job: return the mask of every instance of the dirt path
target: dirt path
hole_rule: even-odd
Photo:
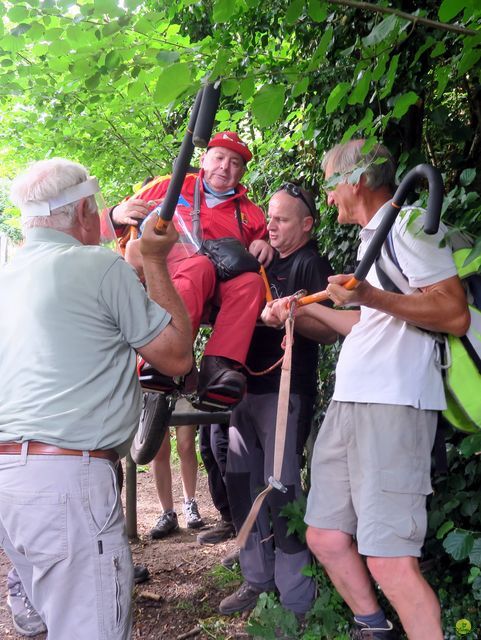
[[[138,502],[137,507],[139,540],[131,542],[134,562],[147,565],[151,574],[149,581],[135,587],[134,596],[134,627],[132,638],[146,640],[209,640],[216,639],[221,640],[249,638],[244,630],[246,615],[228,619],[218,615],[217,607],[221,599],[233,591],[241,582],[239,571],[225,570],[219,561],[236,547],[233,541],[207,547],[196,544],[196,532],[184,528],[181,484],[178,470],[174,468],[174,500],[179,515],[180,531],[164,540],[154,541],[149,539],[149,531],[159,516],[158,503],[150,472],[138,473]],[[218,515],[211,502],[205,474],[200,471],[197,496],[200,512],[207,526],[213,525]],[[3,596],[0,600],[0,640],[23,638],[14,632],[6,602]],[[10,563],[0,550],[0,584],[4,585]],[[36,636],[40,640],[44,640],[45,636]]]

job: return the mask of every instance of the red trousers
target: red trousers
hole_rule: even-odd
[[[208,303],[212,303],[219,308],[211,336],[206,344],[205,355],[213,355],[227,357],[244,365],[257,319],[265,304],[265,288],[261,275],[254,273],[246,273],[225,282],[218,281],[213,263],[206,256],[194,255],[175,264],[172,277],[175,286],[183,300],[191,320],[195,339]]]

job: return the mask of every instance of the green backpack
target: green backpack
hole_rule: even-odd
[[[444,374],[444,383],[448,407],[442,414],[450,424],[459,430],[469,433],[474,433],[481,430],[481,255],[466,264],[466,259],[471,251],[470,247],[453,249],[453,257],[460,277],[466,289],[471,317],[471,325],[466,335],[460,338],[450,335],[446,336],[446,353],[447,359]]]
[[[443,413],[444,418],[455,428],[467,433],[475,433],[481,430],[481,255],[467,262],[468,257],[472,250],[473,243],[466,235],[454,231],[449,238],[449,243],[453,250],[453,256],[459,276],[466,290],[471,317],[471,325],[466,335],[459,337],[448,334],[439,334],[439,339],[444,344],[443,375],[447,404],[447,408]],[[381,266],[379,257],[376,261],[376,271],[382,287],[387,290],[405,294],[399,281],[399,276],[407,282],[395,254],[391,231],[383,245]],[[398,277],[392,270],[393,265]]]

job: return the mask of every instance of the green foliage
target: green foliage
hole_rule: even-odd
[[[322,193],[321,154],[334,143],[354,137],[383,140],[399,159],[398,178],[416,163],[426,161],[441,168],[447,189],[442,217],[462,230],[481,237],[481,82],[480,7],[471,0],[426,0],[421,5],[390,0],[359,9],[321,0],[273,0],[268,3],[255,0],[170,1],[147,0],[9,1],[0,4],[0,178],[9,180],[29,161],[58,155],[82,162],[99,178],[108,201],[114,204],[146,176],[169,172],[185,130],[187,117],[199,85],[208,80],[222,80],[222,99],[215,126],[239,131],[248,141],[255,155],[245,177],[255,200],[263,205],[283,181],[295,180],[314,190],[321,219],[315,231],[318,244],[337,272],[353,272],[358,230],[339,226]],[[481,601],[479,478],[479,439],[452,436],[449,450],[450,474],[435,481],[436,492],[430,503],[430,532],[426,545],[427,555],[436,559],[436,571],[431,578],[439,587],[448,637],[456,637],[456,623],[465,618],[477,629],[480,621],[470,609]],[[321,349],[319,417],[323,412],[332,390],[332,371],[339,345]],[[344,623],[329,618],[332,592],[324,585],[330,595],[321,608],[316,637],[342,637]],[[8,205],[0,188],[0,231],[19,238],[19,220]],[[301,531],[301,519],[298,512],[292,513],[294,531]],[[263,602],[266,615],[276,616],[272,601]],[[477,241],[473,255],[481,255],[481,240]],[[401,16],[400,10],[414,13]]]
[[[306,525],[304,521],[304,517],[306,509],[306,505],[307,501],[305,495],[301,495],[298,499],[287,504],[281,509],[280,514],[288,519],[288,527],[287,531],[289,535],[295,535],[303,542],[305,542]]]
[[[304,574],[313,578],[317,585],[318,596],[311,609],[305,616],[305,620],[301,623],[292,612],[283,608],[275,594],[271,593],[265,593],[260,595],[256,606],[248,621],[246,629],[250,635],[268,640],[273,640],[277,637],[275,633],[283,633],[286,638],[298,638],[304,640],[316,640],[320,638],[328,638],[332,640],[348,640],[348,630],[351,614],[321,568],[316,564],[303,569]]]
[[[229,589],[231,590],[237,588],[240,584],[242,580],[242,576],[240,572],[240,567],[236,563],[232,569],[226,568],[222,564],[218,564],[211,569],[208,574],[214,581],[215,587],[221,589]]]
[[[434,493],[430,500],[428,537],[425,544],[426,556],[434,559],[434,568],[430,577],[437,587],[443,604],[443,616],[445,620],[445,628],[455,633],[453,629],[458,618],[469,618],[474,629],[480,629],[481,619],[478,612],[481,599],[481,462],[479,456],[473,455],[479,444],[479,435],[464,437],[457,433],[450,433],[447,445],[449,471],[447,475],[437,476],[433,479]]]

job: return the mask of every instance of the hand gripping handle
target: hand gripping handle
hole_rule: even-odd
[[[379,254],[383,245],[408,194],[420,178],[427,178],[429,191],[424,227],[425,234],[433,235],[438,231],[443,199],[444,186],[441,174],[435,167],[425,164],[420,164],[409,171],[400,183],[386,212],[352,278],[343,285],[348,290],[354,289],[361,281],[365,279],[372,265]],[[302,306],[315,302],[321,302],[328,299],[327,291],[322,291],[300,299],[297,305]]]

